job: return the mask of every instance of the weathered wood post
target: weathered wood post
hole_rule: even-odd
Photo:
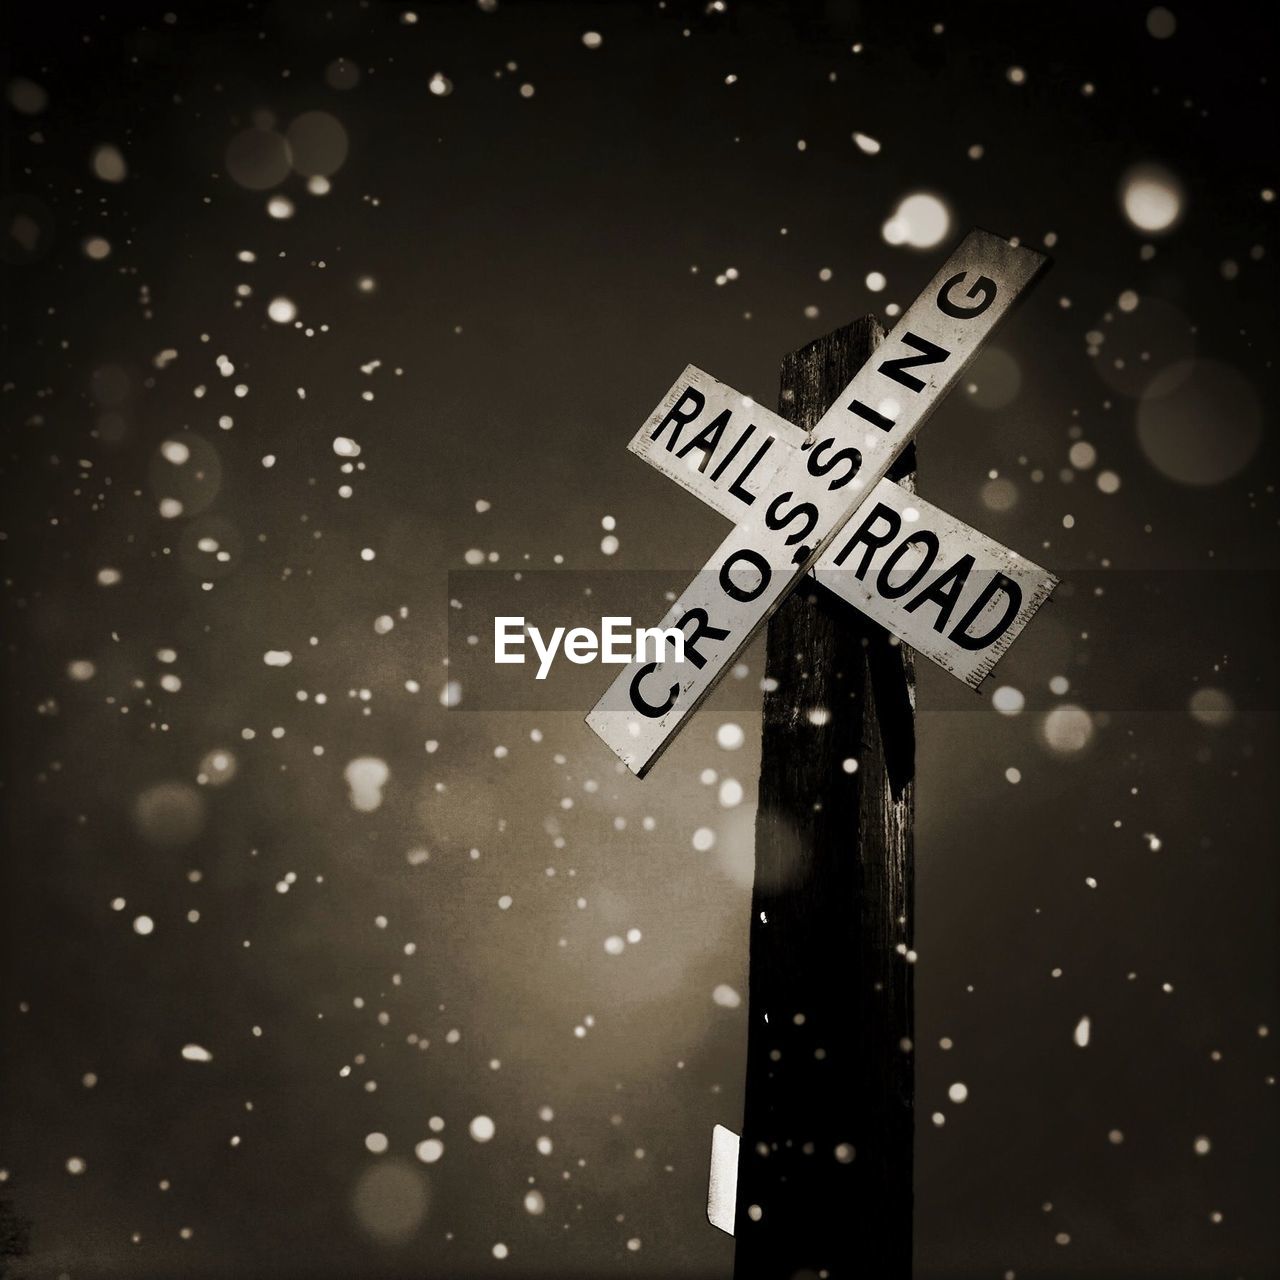
[[[912,1258],[913,1025],[912,938],[913,852],[914,690],[911,654],[884,631],[817,584],[794,591],[768,623],[763,738],[750,944],[749,1017],[745,1111],[737,1184],[735,1280],[795,1280],[820,1276],[894,1280],[910,1277]],[[816,423],[884,336],[873,317],[865,317],[794,352],[782,361],[780,414],[806,429]],[[888,473],[901,483],[915,471],[912,446]]]
[[[891,476],[910,480],[915,435],[1009,310],[1048,267],[1044,254],[977,228],[970,232],[894,326],[887,358],[871,358],[881,337],[870,317],[809,345],[784,361],[781,415],[769,412],[694,366],[687,366],[628,447],[735,522],[705,569],[668,611],[663,627],[682,631],[689,657],[635,658],[594,704],[586,723],[641,778],[763,625],[769,627],[751,944],[750,1011],[744,1133],[714,1127],[707,1220],[738,1235],[737,1280],[827,1280],[847,1276],[900,1280],[911,1271],[913,1094],[912,961],[913,672],[890,633],[976,688],[1058,582],[1055,576],[920,499]],[[748,488],[752,472],[779,443],[782,450]],[[850,603],[873,623],[859,621],[821,591]],[[698,449],[702,466],[680,463]],[[870,563],[892,542],[873,576]],[[724,435],[737,414],[732,444]]]

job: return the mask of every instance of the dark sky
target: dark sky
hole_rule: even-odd
[[[927,498],[1062,575],[1065,583],[977,696],[938,670],[919,672],[917,855],[917,1275],[927,1277],[1275,1276],[1277,975],[1276,641],[1274,28],[1258,6],[531,3],[36,5],[4,6],[3,274],[5,814],[0,1193],[32,1227],[21,1277],[728,1277],[733,1244],[703,1218],[711,1126],[741,1124],[747,937],[762,660],[703,706],[645,782],[621,773],[568,698],[506,713],[442,706],[451,571],[470,566],[692,572],[723,536],[724,521],[625,451],[625,443],[688,361],[772,405],[781,355],[869,310],[891,323],[974,224],[1048,250],[1055,266],[922,433],[918,482]],[[946,226],[906,218],[913,244],[888,244],[884,226],[912,194]],[[632,610],[646,624],[666,610],[650,575],[636,572]]]

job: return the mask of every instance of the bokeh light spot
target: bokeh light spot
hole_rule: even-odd
[[[882,234],[887,244],[923,249],[931,248],[937,245],[948,235],[951,225],[951,214],[946,204],[937,196],[929,193],[918,192],[906,196],[883,226]]]
[[[1195,356],[1197,348],[1196,337],[1191,321],[1179,308],[1161,299],[1143,299],[1141,306],[1127,312],[1120,306],[1120,316],[1104,320],[1086,336],[1096,371],[1108,387],[1134,398],[1142,396],[1157,370]]]
[[[1121,203],[1125,215],[1135,229],[1148,233],[1157,234],[1171,230],[1182,218],[1185,205],[1185,192],[1181,181],[1168,168],[1155,164],[1143,164],[1132,168],[1126,172],[1121,181]]]
[[[984,483],[981,492],[981,500],[988,510],[1002,512],[1012,509],[1018,501],[1018,488],[1012,481],[1004,478],[997,478]]]
[[[1230,695],[1219,689],[1207,687],[1196,690],[1189,699],[1188,709],[1193,719],[1206,727],[1223,728],[1235,718],[1235,704]]]
[[[344,57],[340,57],[330,62],[325,71],[325,80],[329,87],[342,91],[349,90],[356,87],[360,83],[361,75],[360,70],[352,60]]]
[[[216,499],[221,489],[223,474],[219,453],[206,439],[191,432],[183,432],[180,438],[171,438],[163,441],[153,458],[149,470],[149,477],[153,495],[173,514],[195,515],[207,509]]]
[[[713,990],[712,995],[713,1002],[723,1008],[734,1009],[740,1008],[742,1001],[741,996],[737,990],[728,984],[718,984]]]
[[[269,303],[267,310],[268,317],[274,322],[280,324],[290,324],[297,318],[297,308],[291,299],[283,296],[278,296]]]
[[[409,1239],[419,1227],[426,1214],[429,1201],[429,1191],[426,1177],[406,1162],[397,1159],[377,1163],[362,1173],[355,1187],[352,1205],[356,1219],[367,1234],[381,1245],[397,1245]]]
[[[141,836],[151,844],[161,847],[170,847],[188,844],[202,832],[205,821],[205,800],[194,786],[184,782],[171,781],[156,784],[142,791],[133,804],[133,817],[135,825]]]
[[[300,175],[328,177],[341,168],[348,154],[348,138],[345,128],[336,117],[324,111],[308,111],[296,117],[289,126],[286,137],[293,169]]]
[[[238,185],[251,190],[264,190],[279,185],[290,173],[290,158],[288,145],[284,137],[274,130],[254,127],[241,131],[232,138],[225,155],[226,172]]]
[[[42,113],[48,107],[49,97],[47,91],[37,83],[24,77],[16,77],[8,83],[6,95],[11,106],[21,114],[34,115]]]
[[[356,758],[349,762],[344,771],[344,776],[349,789],[350,804],[359,812],[372,812],[379,808],[382,802],[382,789],[389,779],[389,769],[386,762],[376,757],[367,756]]]
[[[124,157],[119,148],[111,144],[102,144],[95,148],[91,156],[91,169],[95,176],[103,181],[114,183],[122,182],[127,175],[127,165]]]
[[[1094,466],[1097,460],[1097,452],[1095,447],[1087,441],[1076,441],[1071,446],[1068,452],[1068,459],[1072,467],[1081,470],[1086,470]]]
[[[1241,472],[1254,456],[1262,440],[1262,418],[1259,400],[1252,386],[1233,368],[1215,360],[1181,361],[1162,369],[1151,381],[1137,411],[1137,439],[1147,459],[1163,475],[1182,484],[1202,486],[1222,483]]]
[[[1088,746],[1094,734],[1093,722],[1088,712],[1080,706],[1072,704],[1061,704],[1050,711],[1042,720],[1041,730],[1044,741],[1051,751],[1061,756],[1070,756],[1078,754]]]
[[[1020,366],[1013,356],[999,348],[988,348],[977,359],[971,368],[969,376],[970,393],[969,402],[980,408],[992,410],[1004,408],[1015,400],[1021,388],[1022,376]]]
[[[1015,716],[1021,713],[1025,706],[1025,695],[1015,687],[1006,685],[997,688],[992,697],[992,706],[999,713],[1006,716]]]
[[[238,768],[238,762],[232,751],[222,748],[215,748],[204,755],[200,762],[197,781],[205,785],[217,787],[229,783],[236,775]]]

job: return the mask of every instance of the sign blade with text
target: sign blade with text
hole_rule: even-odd
[[[1056,576],[887,478],[880,481],[818,559],[813,570],[816,580],[969,686],[978,687],[1057,584]],[[702,397],[702,409],[685,431],[683,443],[669,431],[663,441],[643,426],[628,446],[632,452],[736,524],[753,504],[754,496],[807,440],[806,432],[694,366],[688,366],[663,403],[679,403],[692,392]]]
[[[772,474],[748,472],[733,483],[753,496],[737,525],[662,622],[663,627],[677,627],[686,634],[686,663],[635,663],[620,673],[586,719],[631,771],[643,777],[682,723],[714,686],[801,575],[810,569],[849,517],[853,515],[1010,309],[1046,266],[1045,256],[982,231],[971,232],[807,437],[806,446],[790,455]],[[678,434],[701,410],[696,398],[667,399],[646,425],[656,440],[668,432]],[[742,450],[764,467],[770,449],[745,441]]]

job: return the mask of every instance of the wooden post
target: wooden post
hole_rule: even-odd
[[[745,1112],[737,1184],[735,1280],[786,1280],[820,1276],[904,1280],[912,1273],[913,973],[905,952],[912,947],[914,690],[911,656],[876,625],[830,593],[800,585],[768,623],[763,739],[750,941],[749,1020]],[[806,429],[816,422],[884,336],[873,317],[865,317],[788,355],[782,363],[780,414]],[[915,468],[913,447],[901,456],[890,477],[907,484]]]

